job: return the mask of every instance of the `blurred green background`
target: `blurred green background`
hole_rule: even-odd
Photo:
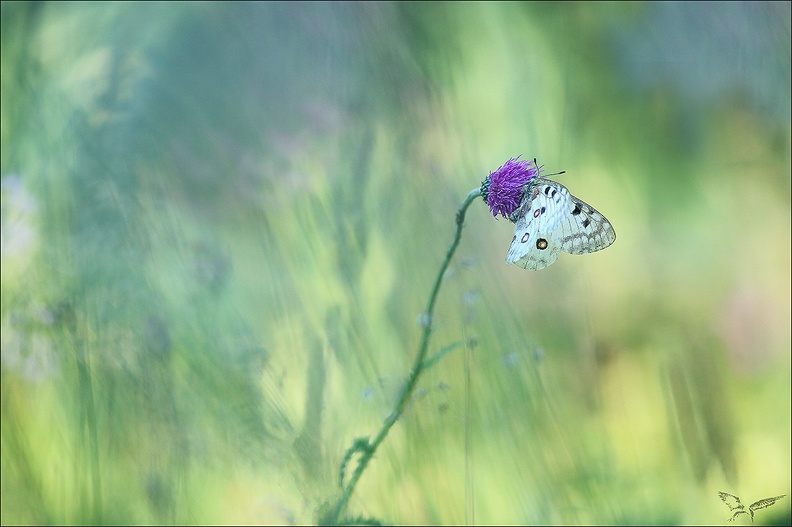
[[[536,158],[572,192],[608,216],[619,236],[612,248],[589,256],[562,255],[549,269],[533,273],[504,263],[514,227],[478,201],[469,208],[461,245],[441,288],[430,353],[457,346],[426,372],[405,414],[378,451],[349,505],[349,513],[401,524],[719,524],[732,516],[716,492],[735,494],[745,503],[790,492],[790,3],[350,3],[2,3],[2,479],[2,524],[177,523],[311,523],[338,494],[338,466],[355,437],[373,435],[388,415],[417,350],[429,291],[454,231],[454,215],[464,196],[510,157]],[[790,496],[755,514],[757,524],[790,524]]]

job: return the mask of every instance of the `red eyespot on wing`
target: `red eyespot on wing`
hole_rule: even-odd
[[[546,239],[540,238],[539,238],[536,243],[536,247],[540,250],[544,250],[548,247],[548,243]]]

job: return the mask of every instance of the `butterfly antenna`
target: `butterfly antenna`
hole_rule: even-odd
[[[534,164],[537,169],[537,171],[541,172],[541,169],[545,166],[543,165],[539,166],[536,158],[534,158]],[[561,171],[559,172],[554,173],[550,174],[546,174],[544,177],[555,176],[560,175],[565,173],[565,171]]]

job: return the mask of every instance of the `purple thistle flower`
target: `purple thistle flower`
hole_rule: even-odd
[[[535,164],[529,161],[520,160],[519,157],[510,159],[496,171],[489,174],[482,183],[481,194],[495,217],[499,214],[506,218],[513,213],[521,204],[524,185],[531,179],[538,175],[539,171]]]

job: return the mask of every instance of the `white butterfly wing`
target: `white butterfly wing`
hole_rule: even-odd
[[[527,269],[540,270],[555,262],[561,250],[561,232],[558,227],[570,214],[573,209],[571,197],[567,189],[548,180],[539,179],[526,190],[526,195],[522,204],[516,215],[515,233],[507,256],[506,261]]]
[[[615,241],[616,235],[612,226],[604,216],[583,201],[571,195],[567,188],[557,182],[538,177],[526,190],[523,202],[514,216],[516,220],[515,232],[506,261],[527,269],[536,270],[543,269],[556,261],[561,250],[571,254],[585,254],[601,250],[609,246]]]
[[[561,220],[558,227],[561,231],[560,240],[562,250],[570,254],[585,254],[605,249],[615,241],[616,235],[612,226],[604,216],[589,205],[575,197],[571,196],[573,207],[571,213]]]

